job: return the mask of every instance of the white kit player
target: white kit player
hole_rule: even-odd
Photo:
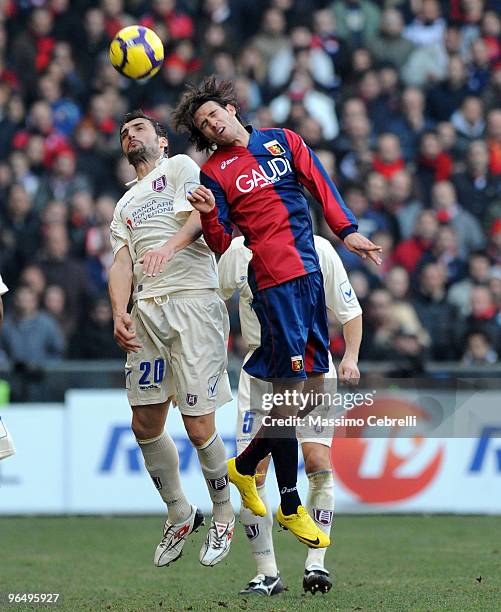
[[[357,364],[362,332],[362,312],[357,298],[350,284],[342,262],[333,247],[326,239],[315,235],[314,240],[323,276],[327,308],[332,312],[342,324],[346,347],[344,355],[339,365],[339,378],[342,382],[357,383],[360,375]],[[301,445],[309,487],[307,503],[308,511],[322,531],[330,534],[334,508],[333,481],[330,454],[333,430],[327,428],[320,432],[307,419],[304,426],[297,429],[297,435]],[[257,574],[240,593],[244,595],[252,594],[269,596],[277,594],[284,590],[275,559],[272,535],[273,518],[265,495],[264,478],[269,462],[269,457],[258,466],[258,492],[267,509],[265,517],[258,517],[242,506],[240,515],[257,567]],[[243,237],[233,238],[229,248],[222,256],[219,262],[220,294],[227,301],[235,291],[239,292],[239,312],[242,336],[249,349],[245,361],[260,344],[260,328],[258,320],[252,309],[252,294],[247,281],[247,269],[253,253],[245,247]],[[253,401],[253,390],[264,383],[252,378],[242,369],[240,376],[238,392],[237,454],[244,450],[260,427],[265,413],[259,401]],[[303,580],[303,590],[315,593],[329,591],[332,585],[329,574],[324,565],[326,548],[308,549]],[[330,369],[325,378],[336,378],[336,371],[330,355]],[[325,409],[322,405],[310,413],[313,417]],[[326,389],[332,394],[335,390],[335,383],[330,382]],[[323,418],[330,417],[323,412]]]
[[[9,457],[15,453],[15,448],[11,437],[7,428],[0,414],[0,460]],[[7,286],[4,283],[0,275],[0,328],[3,322],[3,304],[2,297],[8,290]]]
[[[202,238],[199,215],[186,200],[186,195],[199,184],[199,167],[186,155],[166,156],[168,141],[163,126],[138,110],[125,116],[120,129],[122,150],[136,171],[137,179],[117,204],[110,230],[114,259],[109,276],[109,289],[113,311],[115,340],[127,353],[125,372],[126,389],[132,410],[132,428],[144,457],[145,465],[168,511],[162,539],[155,552],[154,563],[158,566],[165,566],[179,558],[187,536],[202,524],[203,516],[184,496],[180,481],[178,452],[172,439],[164,429],[170,398],[174,398],[182,416],[187,433],[196,450],[213,505],[213,519],[199,557],[202,565],[213,566],[228,554],[234,527],[234,515],[231,504],[224,444],[215,429],[215,409],[232,399],[226,368],[227,363],[226,346],[229,324],[226,306],[217,294],[218,274],[214,257]],[[126,312],[132,288],[133,304],[131,313]]]

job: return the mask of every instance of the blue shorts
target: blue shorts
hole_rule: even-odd
[[[266,380],[288,378],[305,379],[309,373],[326,373],[329,369],[329,332],[322,273],[317,271],[281,284],[258,291],[254,295],[252,307],[261,325],[261,345],[254,352],[243,367],[247,373],[257,378]]]

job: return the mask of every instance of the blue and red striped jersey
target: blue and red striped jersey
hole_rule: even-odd
[[[346,206],[334,184],[314,153],[295,132],[286,129],[248,129],[250,133],[248,146],[220,146],[201,168],[201,183],[213,191],[217,207],[210,213],[201,215],[204,237],[212,250],[221,254],[229,247],[235,225],[245,237],[245,245],[253,252],[249,269],[249,282],[254,291],[264,289],[321,269],[314,245],[311,217],[303,186],[322,204],[324,215],[329,227],[341,238],[357,230],[355,217]]]

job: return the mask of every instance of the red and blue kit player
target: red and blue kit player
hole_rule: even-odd
[[[297,406],[281,401],[291,391],[304,392],[312,382],[318,382],[329,369],[328,356],[329,334],[322,275],[314,243],[312,225],[304,187],[321,203],[327,223],[349,250],[380,263],[380,248],[358,233],[356,221],[314,153],[295,132],[284,129],[257,130],[241,124],[232,82],[217,83],[215,77],[208,77],[199,88],[191,87],[183,96],[173,115],[175,128],[189,131],[190,139],[199,150],[214,151],[201,170],[201,185],[187,198],[200,213],[205,241],[214,252],[222,253],[229,247],[235,226],[239,229],[252,253],[248,276],[253,295],[252,305],[261,326],[261,343],[243,367],[251,376],[272,381],[275,400],[269,419],[246,449],[237,458],[229,460],[229,477],[240,491],[243,505],[258,515],[264,515],[266,510],[257,494],[255,483],[256,465],[271,452],[281,498],[277,520],[301,541],[311,547],[327,547],[330,542],[303,508],[296,488],[298,447],[293,424],[283,418],[297,415]]]

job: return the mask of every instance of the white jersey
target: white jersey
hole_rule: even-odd
[[[260,325],[257,317],[251,307],[253,296],[247,281],[248,265],[253,253],[245,246],[243,237],[238,237],[233,239],[229,248],[220,258],[219,263],[220,294],[223,299],[228,300],[236,290],[240,293],[239,307],[240,323],[243,338],[251,350],[260,346]],[[342,325],[362,314],[361,307],[350,283],[345,269],[342,262],[337,253],[329,241],[319,236],[314,236],[314,244],[318,255],[323,276],[326,301],[327,308],[332,311]]]
[[[8,288],[4,283],[0,274],[0,296],[4,295],[8,290]]]
[[[161,158],[154,169],[131,187],[117,203],[110,229],[110,237],[114,256],[124,246],[128,247],[134,266],[134,284],[133,299],[154,297],[180,291],[218,288],[218,279],[217,268],[214,256],[202,237],[178,252],[165,267],[164,272],[154,277],[145,276],[139,260],[147,251],[159,247],[180,230],[194,209],[186,198],[188,193],[199,185],[199,166],[187,155],[177,155],[170,158]]]

